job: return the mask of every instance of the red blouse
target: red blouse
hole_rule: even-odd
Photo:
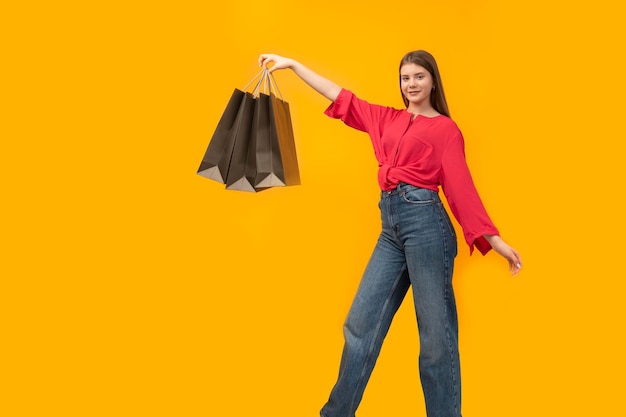
[[[498,230],[490,219],[474,185],[465,157],[463,136],[455,122],[444,115],[429,117],[419,115],[412,120],[412,114],[408,111],[372,104],[360,99],[348,90],[342,89],[335,101],[325,110],[325,114],[333,118],[341,119],[346,125],[369,134],[379,166],[378,177],[380,188],[384,191],[391,191],[401,182],[439,192],[441,186],[453,215],[462,227],[465,239],[472,253],[475,246],[484,255],[492,248],[483,235],[499,235]]]

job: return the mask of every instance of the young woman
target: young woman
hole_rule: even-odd
[[[428,417],[461,417],[461,394],[457,315],[452,283],[454,260],[457,253],[457,243],[454,228],[438,194],[439,186],[443,190],[450,209],[461,226],[471,254],[475,247],[484,255],[492,248],[507,260],[512,274],[516,275],[521,269],[521,256],[502,239],[480,200],[465,159],[463,134],[450,117],[436,61],[427,51],[419,50],[407,53],[401,60],[399,70],[399,84],[406,109],[397,109],[368,103],[295,60],[272,54],[261,54],[258,64],[272,71],[289,68],[307,84],[332,102],[324,113],[370,135],[379,166],[378,180],[381,191],[379,205],[382,221],[382,231],[364,274],[344,325],[345,342],[337,381],[320,413],[322,417],[354,417],[393,317],[409,289],[412,288],[420,338],[419,370]]]

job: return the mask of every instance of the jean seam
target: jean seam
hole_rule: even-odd
[[[456,363],[455,359],[454,350],[450,335],[451,331],[448,321],[446,321],[446,335],[448,346],[448,353],[450,356],[450,370],[452,378],[452,390],[455,414],[460,414],[457,406],[458,402],[458,394],[456,389],[457,385],[457,377],[455,370]],[[449,303],[449,297],[451,282],[448,282],[449,272],[449,265],[448,256],[449,252],[448,243],[448,239],[444,232],[443,240],[444,252],[444,270],[446,282],[445,281],[444,306],[446,317],[449,317],[450,312],[448,311]]]
[[[440,219],[450,234],[451,236],[456,237],[456,233],[448,215],[442,202],[437,203],[439,210],[439,215]]]
[[[379,315],[376,327],[365,359],[363,368],[356,385],[353,396],[350,403],[350,410],[354,409],[355,397],[357,393],[361,391],[360,387],[364,378],[365,377],[376,346],[376,342],[380,333],[384,317],[391,303],[392,296],[397,289],[401,281],[403,274],[406,269],[406,262],[394,282],[394,283],[387,297],[384,305]]]

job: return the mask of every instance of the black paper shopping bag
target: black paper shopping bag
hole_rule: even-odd
[[[277,186],[285,186],[285,180],[281,153],[275,127],[272,127],[271,98],[269,95],[261,93],[258,100],[258,104],[255,122],[255,129],[256,135],[254,143],[255,147],[256,174],[254,184],[257,189],[262,189]]]
[[[263,164],[258,164],[258,148],[269,140],[270,118],[269,108],[270,104],[268,95],[262,93],[258,93],[258,97],[255,97],[254,111],[246,150],[243,146],[243,141],[241,141],[242,147],[234,152],[228,179],[226,189],[257,192],[269,187],[256,187],[256,178],[259,169],[263,169]],[[237,163],[234,163],[235,157],[237,153]],[[245,160],[242,158],[245,154]]]
[[[255,101],[255,95],[247,91],[248,87],[257,79],[256,92],[267,70],[262,69],[241,89],[235,88],[210,141],[197,173],[200,175],[227,185],[236,188],[238,172],[246,159]],[[234,172],[228,175],[232,167]]]
[[[245,95],[244,91],[235,88],[221,117],[209,143],[201,163],[197,171],[199,175],[209,178],[222,183],[225,183],[234,144],[234,137],[232,133],[236,127],[239,110]]]
[[[248,158],[252,133],[252,125],[257,99],[251,94],[246,92],[239,109],[236,122],[231,132],[233,139],[233,148],[225,183],[227,189],[247,191],[255,191],[253,182],[249,181],[246,175]]]

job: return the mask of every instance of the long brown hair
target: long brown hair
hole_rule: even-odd
[[[399,71],[405,64],[415,64],[424,68],[429,72],[433,79],[434,90],[430,93],[430,102],[434,109],[445,116],[450,117],[450,114],[445,96],[442,83],[437,64],[434,58],[429,52],[422,50],[407,52],[400,62]],[[400,84],[401,92],[404,104],[408,109],[409,102],[402,92],[401,84],[402,80],[400,75]]]

